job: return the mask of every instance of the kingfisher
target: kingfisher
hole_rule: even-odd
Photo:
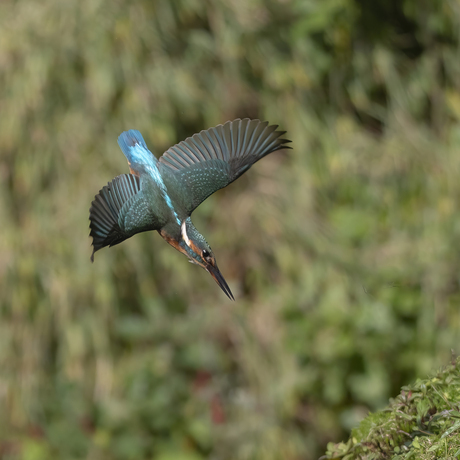
[[[207,197],[233,182],[256,162],[270,153],[291,147],[285,145],[291,141],[281,137],[287,132],[277,130],[278,126],[255,119],[233,120],[198,133],[171,147],[158,159],[151,153],[139,131],[131,129],[122,133],[118,139],[118,143],[128,162],[130,173],[117,176],[99,191],[90,207],[90,233],[93,249],[91,259],[93,263],[95,252],[104,247],[116,245],[138,233],[155,230],[174,248],[187,256],[190,262],[198,265],[208,271],[229,299],[234,300],[234,296],[218,268],[214,254],[209,245],[192,223],[191,214]]]

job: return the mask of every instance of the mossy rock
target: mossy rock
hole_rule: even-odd
[[[347,443],[329,443],[326,455],[321,459],[364,460],[377,460],[382,459],[405,460],[411,459],[418,460],[453,459],[460,458],[460,357],[432,377],[424,380],[418,380],[413,384],[402,388],[401,392],[396,398],[391,400],[388,407],[378,412],[369,414],[352,433]]]

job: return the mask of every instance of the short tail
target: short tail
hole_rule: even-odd
[[[149,150],[140,132],[132,129],[121,134],[118,139],[118,143],[128,161],[130,167],[134,173],[139,170],[142,166],[149,165],[151,166],[155,164],[157,160]]]
[[[120,243],[131,236],[123,231],[120,227],[118,221],[119,213],[125,202],[140,191],[140,181],[138,176],[125,174],[117,177],[102,188],[91,204],[89,217],[90,221],[90,236],[94,239],[92,240],[93,250],[90,261],[94,262],[94,253],[100,249],[107,246],[113,246]]]

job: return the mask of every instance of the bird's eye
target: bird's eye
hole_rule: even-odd
[[[205,259],[209,257],[210,255],[208,251],[207,250],[203,250],[202,253],[202,257]]]

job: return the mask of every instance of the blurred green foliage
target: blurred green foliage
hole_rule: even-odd
[[[0,4],[0,454],[2,460],[80,459],[262,459],[313,459],[325,451],[326,442],[343,438],[369,410],[378,409],[408,381],[445,362],[460,342],[459,276],[460,118],[460,5],[457,0],[221,0],[59,1],[3,0]],[[156,154],[195,132],[237,117],[263,118],[286,129],[294,150],[270,155],[230,187],[209,198],[192,216],[210,244],[238,302],[230,303],[206,273],[191,265],[156,234],[141,234],[119,246],[99,252],[92,266],[87,211],[96,192],[116,175],[127,172],[127,164],[115,141],[120,131],[138,128]]]

